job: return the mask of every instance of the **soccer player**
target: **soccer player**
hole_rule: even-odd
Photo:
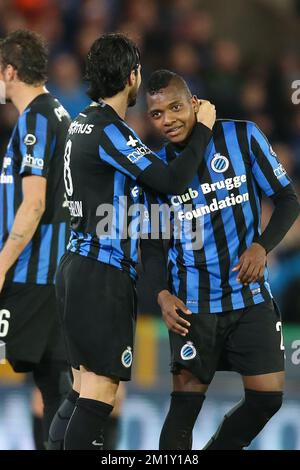
[[[65,150],[65,183],[71,215],[71,237],[66,256],[62,258],[57,276],[57,292],[70,360],[74,369],[80,369],[78,384],[80,396],[68,425],[65,437],[65,449],[103,449],[103,432],[107,419],[113,408],[119,381],[130,379],[133,350],[133,339],[135,320],[135,286],[138,238],[137,221],[139,217],[130,210],[140,201],[140,185],[145,185],[161,192],[176,193],[184,189],[198,167],[207,143],[211,136],[211,128],[215,120],[215,107],[207,102],[197,103],[197,121],[185,148],[174,164],[167,166],[143,144],[135,133],[124,121],[126,109],[134,104],[141,81],[139,49],[124,35],[108,34],[96,39],[87,57],[87,77],[90,83],[89,94],[94,103],[83,111],[72,123],[69,129]],[[70,409],[71,401],[65,405]]]
[[[63,155],[65,138],[70,122],[68,114],[58,101],[49,94],[45,87],[47,68],[47,51],[41,38],[33,32],[26,30],[20,30],[12,33],[0,42],[0,79],[4,82],[7,100],[11,100],[19,112],[19,117],[9,142],[0,173],[0,337],[5,343],[7,359],[11,364],[16,372],[32,371],[34,380],[42,395],[44,404],[44,438],[47,442],[48,429],[62,398],[69,386],[68,367],[58,320],[54,283],[54,277],[59,260],[64,252],[67,240],[67,223],[69,215],[64,193],[63,172]]]
[[[241,374],[245,390],[244,399],[227,414],[219,428],[205,449],[242,449],[249,444],[281,406],[284,383],[284,350],[280,314],[271,293],[266,265],[267,255],[283,238],[299,214],[299,204],[287,174],[266,138],[254,123],[246,121],[217,120],[213,128],[213,134],[197,171],[183,192],[168,198],[174,225],[177,229],[170,242],[168,254],[169,287],[166,280],[162,242],[155,240],[142,240],[142,253],[145,269],[149,271],[165,322],[169,330],[173,384],[170,408],[160,435],[159,449],[191,449],[193,427],[201,408],[209,385],[217,369],[235,371]],[[147,95],[149,116],[154,126],[169,142],[160,152],[161,158],[168,163],[176,160],[195,124],[192,110],[197,101],[181,77],[169,71],[161,70],[153,73],[149,81]],[[273,214],[263,234],[260,229],[262,192],[276,204]],[[193,246],[191,234],[202,235],[202,243],[196,240]]]

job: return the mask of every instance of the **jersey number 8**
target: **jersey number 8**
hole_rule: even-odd
[[[72,144],[71,140],[68,140],[66,144],[64,156],[64,179],[66,191],[68,196],[71,197],[73,193],[73,184],[71,175],[70,162],[70,156],[71,152]]]

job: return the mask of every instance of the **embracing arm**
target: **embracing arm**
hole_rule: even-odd
[[[179,194],[185,191],[188,184],[196,174],[205,152],[206,147],[211,137],[211,130],[203,124],[198,122],[195,126],[186,146],[179,156],[168,165],[166,165],[157,158],[153,159],[151,165],[139,175],[138,181],[142,184],[163,194]]]
[[[142,184],[144,186],[163,194],[179,194],[183,192],[188,184],[193,178],[198,170],[205,153],[206,147],[212,135],[212,128],[214,124],[216,116],[216,111],[214,105],[206,101],[201,101],[197,115],[197,121],[189,137],[186,142],[182,151],[173,162],[168,165],[161,160],[159,156],[152,152],[124,122],[118,121],[109,124],[102,130],[101,141],[99,148],[99,155],[102,161],[112,166],[119,171]]]

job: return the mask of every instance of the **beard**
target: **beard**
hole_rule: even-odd
[[[128,103],[128,107],[132,107],[135,106],[136,102],[136,96],[129,98]]]
[[[137,85],[135,88],[131,90],[128,96],[128,107],[132,107],[136,104],[138,89]]]

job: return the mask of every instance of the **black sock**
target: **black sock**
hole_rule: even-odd
[[[35,415],[32,415],[32,421],[33,437],[35,446],[35,450],[45,450],[43,435],[43,421],[42,417],[39,417]]]
[[[43,425],[45,448],[48,440],[49,430],[52,421],[59,407],[71,389],[70,375],[68,369],[66,370],[64,364],[54,362],[49,364],[43,363],[38,364],[33,371],[33,377],[36,385],[41,392],[44,405]]]
[[[200,411],[205,398],[205,394],[198,392],[173,392],[171,395],[171,402],[169,411],[164,423],[160,436],[159,449],[162,450],[188,450],[192,448],[192,433],[194,425]]]
[[[269,420],[279,409],[282,403],[282,392],[261,392],[250,390],[245,390],[245,398],[240,402],[230,411],[224,417],[224,419],[216,433],[205,446],[203,450],[241,450],[245,447],[249,446],[251,442],[263,428]]]
[[[66,398],[57,411],[50,426],[48,443],[47,450],[63,450],[64,444],[64,438],[67,427],[72,414],[75,408],[76,402],[79,397],[79,393],[72,389]]]
[[[95,400],[84,398],[78,398],[75,409],[69,422],[65,436],[65,450],[103,450],[104,440],[104,430],[107,419],[113,408],[112,406],[106,403]]]
[[[116,450],[117,445],[118,445],[120,425],[120,420],[119,416],[112,416],[110,415],[107,420],[105,429],[104,434],[104,450]]]

